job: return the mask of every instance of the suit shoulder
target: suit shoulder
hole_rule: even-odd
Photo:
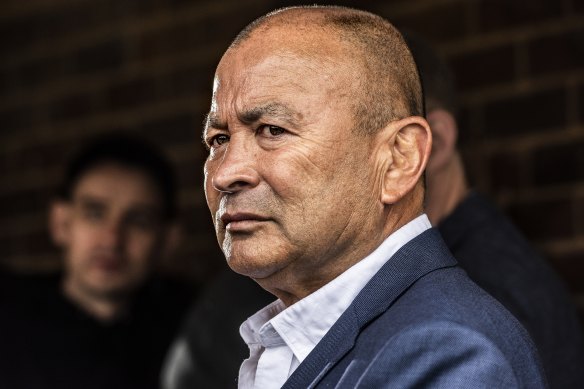
[[[532,376],[535,381],[532,385],[508,385],[491,382],[489,387],[540,387],[537,382],[542,382],[540,361],[535,348],[526,331],[504,307],[470,280],[461,269],[451,268],[436,271],[417,281],[391,306],[364,329],[358,338],[356,351],[376,350],[375,365],[384,361],[401,369],[401,360],[415,362],[425,361],[430,362],[430,366],[418,365],[431,371],[426,371],[425,376],[443,364],[450,366],[442,373],[449,379],[459,371],[472,371],[472,363],[491,361],[480,368],[475,376],[509,377],[505,382],[530,382]],[[386,360],[390,353],[400,355],[399,359]]]
[[[535,388],[544,387],[543,379],[537,375],[537,361],[533,361],[533,370],[515,364],[509,357],[508,353],[501,349],[495,340],[475,329],[456,322],[444,321],[416,323],[391,336],[375,354],[361,374],[357,386],[365,388],[384,387],[388,385],[399,387],[431,387],[446,388],[469,387],[478,388],[497,387],[520,388]]]

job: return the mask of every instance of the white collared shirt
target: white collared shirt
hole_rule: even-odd
[[[246,320],[240,327],[240,333],[250,350],[250,357],[242,363],[239,374],[239,389],[261,389],[280,388],[325,335],[371,278],[375,275],[388,259],[406,243],[431,227],[428,217],[424,214],[404,225],[388,237],[376,250],[333,280],[305,298],[286,308],[281,300],[276,300]]]

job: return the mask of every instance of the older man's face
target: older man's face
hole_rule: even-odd
[[[328,41],[325,56],[306,55],[297,48],[303,41],[302,37],[268,33],[259,38],[252,38],[225,55],[217,70],[211,109],[204,135],[210,151],[205,167],[205,190],[220,245],[232,269],[261,281],[276,275],[284,282],[302,282],[316,286],[333,272],[335,267],[345,265],[353,249],[368,232],[364,227],[370,214],[379,203],[370,154],[371,139],[352,131],[354,121],[352,105],[357,98],[353,84],[355,72],[345,61],[346,53]]]

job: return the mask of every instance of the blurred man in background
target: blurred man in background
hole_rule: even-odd
[[[29,277],[14,280],[12,294],[0,326],[0,388],[72,388],[158,388],[160,365],[190,299],[190,291],[181,285],[153,278],[155,264],[169,255],[178,240],[176,186],[171,165],[159,151],[144,141],[124,135],[107,135],[86,146],[69,164],[58,199],[52,203],[50,211],[50,230],[53,240],[63,251],[64,271],[59,277]]]
[[[427,211],[432,224],[437,226],[445,241],[459,263],[476,283],[498,300],[521,321],[532,337],[540,353],[550,388],[584,388],[584,343],[581,328],[574,305],[567,290],[553,270],[539,255],[505,215],[500,212],[488,199],[471,189],[466,179],[464,166],[459,152],[456,147],[459,129],[457,119],[458,104],[453,74],[444,62],[428,44],[413,34],[407,34],[406,40],[411,49],[419,69],[424,89],[426,108],[426,117],[432,130],[433,142],[432,154],[427,167]]]

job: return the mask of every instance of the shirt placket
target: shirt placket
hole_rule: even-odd
[[[287,381],[293,356],[292,351],[269,322],[260,330],[259,339],[264,349],[258,361],[254,385],[254,388],[260,389],[279,388]]]

